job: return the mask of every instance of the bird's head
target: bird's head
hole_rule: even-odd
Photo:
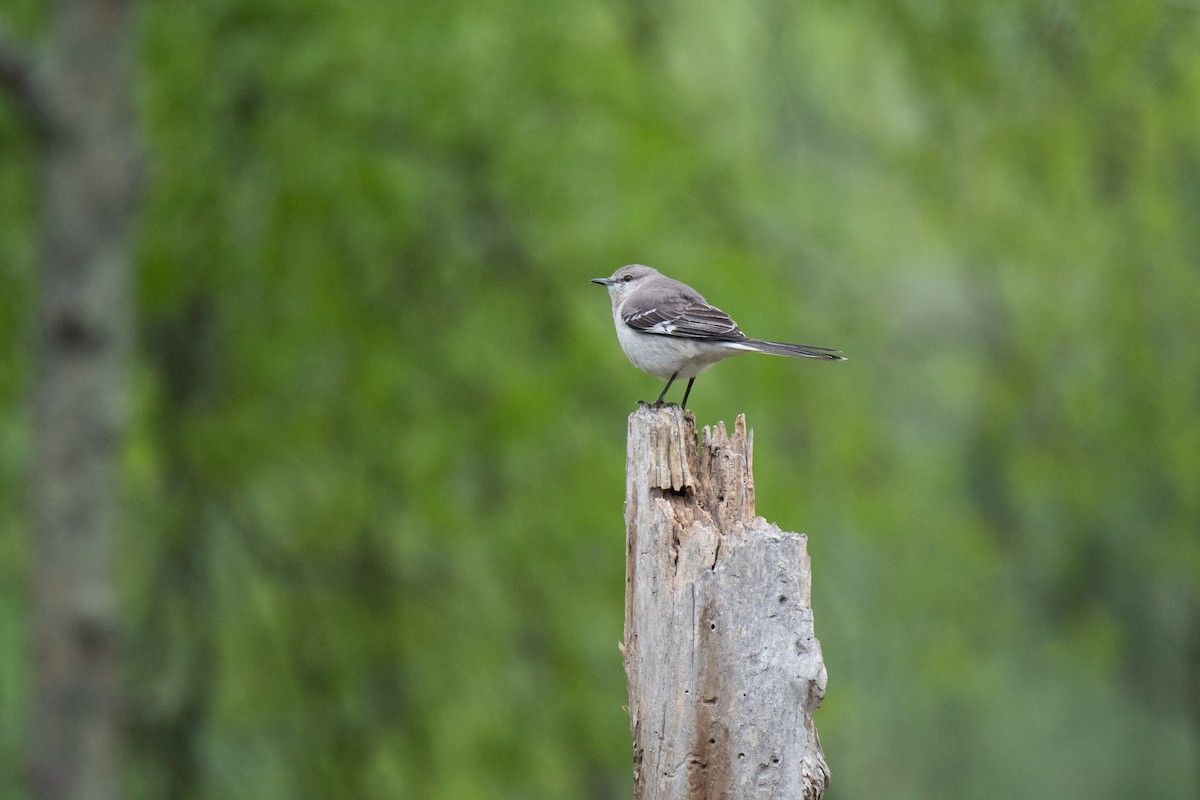
[[[635,290],[647,280],[659,274],[656,270],[647,266],[636,264],[620,267],[609,278],[593,278],[591,282],[606,286],[613,301],[618,302]]]

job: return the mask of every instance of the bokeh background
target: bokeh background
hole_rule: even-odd
[[[754,335],[844,349],[844,365],[749,357],[721,364],[697,380],[691,404],[701,425],[746,413],[754,430],[759,513],[811,536],[816,624],[831,679],[817,723],[834,779],[826,798],[1196,798],[1200,792],[1200,6],[1190,0],[1130,3],[926,0],[636,2],[564,0],[397,3],[386,0],[207,0],[143,3],[137,20],[138,120],[147,173],[136,247],[138,341],[120,564],[124,680],[130,710],[125,782],[129,798],[623,798],[632,788],[622,660],[624,417],[661,388],[619,353],[605,292],[586,281],[631,261],[650,264],[699,288]],[[0,108],[0,797],[23,798],[30,687],[28,466],[38,232],[35,140],[6,96]],[[7,29],[34,41],[48,21],[40,0],[11,0],[0,14]]]

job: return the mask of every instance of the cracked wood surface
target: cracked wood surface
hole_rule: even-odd
[[[741,415],[730,434],[722,423],[705,430],[698,444],[693,415],[674,406],[640,408],[629,417],[626,508],[627,573],[624,653],[634,747],[635,800],[780,798],[816,800],[828,784],[829,775],[813,723],[813,713],[825,695],[826,673],[810,607],[810,566],[805,535],[786,532],[754,514],[751,436]]]

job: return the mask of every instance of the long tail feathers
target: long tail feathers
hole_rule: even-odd
[[[745,344],[759,352],[783,356],[808,358],[826,360],[846,360],[836,349],[776,342],[756,339],[746,339]]]

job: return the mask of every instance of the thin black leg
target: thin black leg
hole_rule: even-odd
[[[692,377],[688,382],[682,401],[681,408],[685,409],[688,397],[693,384],[696,377]]]
[[[668,391],[679,372],[675,372],[671,377],[657,399],[654,404],[656,406],[661,406],[667,391]]]

